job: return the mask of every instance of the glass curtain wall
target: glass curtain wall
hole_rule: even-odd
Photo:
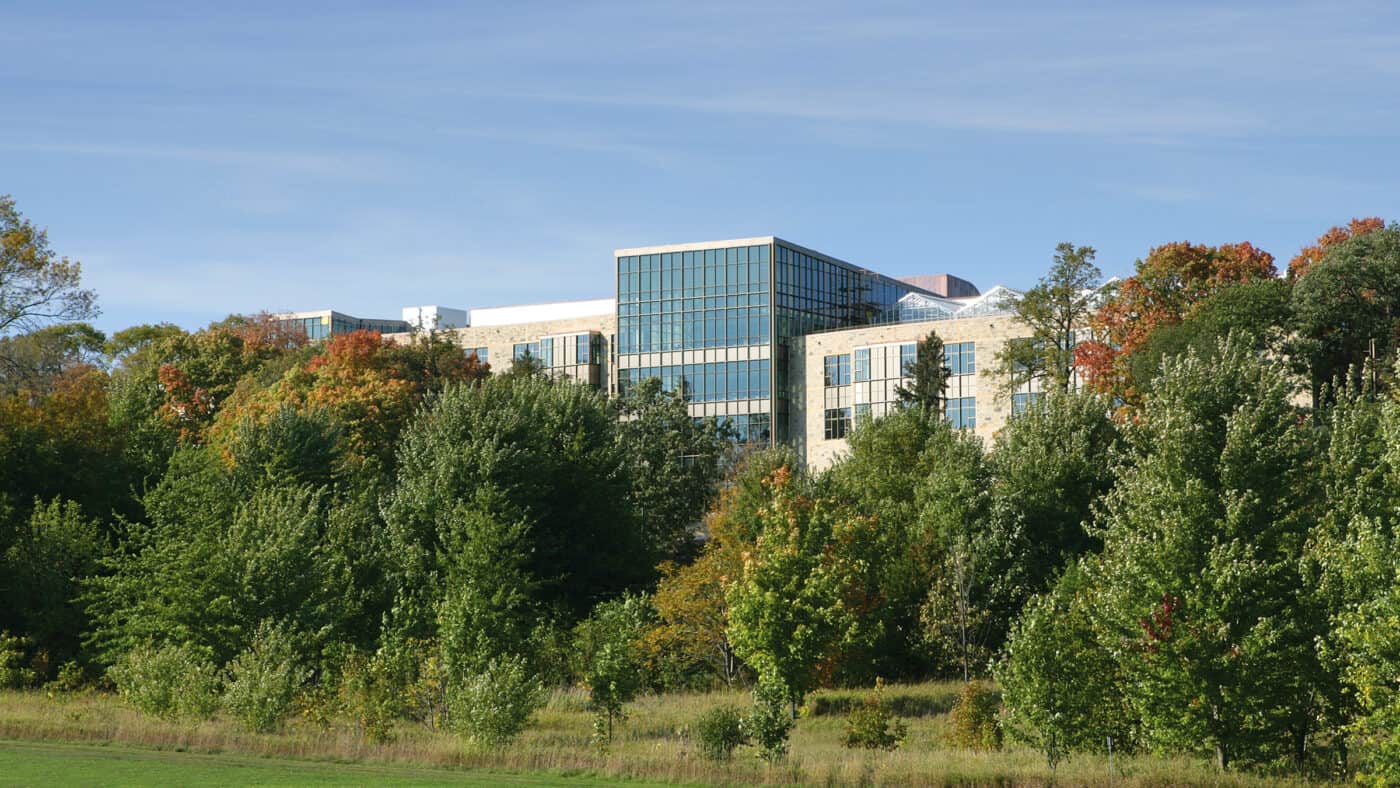
[[[770,292],[771,245],[762,244],[618,256],[618,390],[624,396],[633,384],[648,378],[659,378],[665,390],[681,392],[689,402],[693,417],[714,417],[730,423],[742,441],[768,444],[771,440]]]

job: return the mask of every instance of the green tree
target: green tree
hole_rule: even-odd
[[[842,652],[867,649],[878,634],[878,622],[867,621],[866,614],[880,605],[875,557],[869,552],[877,530],[871,519],[857,515],[833,499],[803,497],[793,488],[789,473],[781,468],[770,481],[772,504],[760,514],[762,521],[753,550],[744,563],[741,576],[726,590],[730,613],[728,637],[736,653],[759,674],[760,682],[784,688],[794,717],[798,703],[818,684],[825,665],[828,672],[839,663]]]
[[[996,359],[1008,391],[1020,389],[1033,380],[1044,380],[1047,390],[1068,391],[1073,383],[1078,332],[1088,326],[1089,318],[1097,304],[1103,274],[1093,262],[1096,253],[1094,248],[1063,242],[1057,245],[1051,270],[1036,285],[1012,302],[1017,318],[1031,332],[1026,342],[1007,342]]]
[[[1292,306],[1297,322],[1297,333],[1290,349],[1309,376],[1315,405],[1321,402],[1324,387],[1338,379],[1347,380],[1352,388],[1360,388],[1367,361],[1388,364],[1397,350],[1397,323],[1400,319],[1400,225],[1392,224],[1388,228],[1358,235],[1328,248],[1324,257],[1293,284]]]
[[[595,713],[595,736],[600,743],[611,743],[615,722],[626,718],[624,706],[633,700],[643,685],[643,661],[640,641],[651,622],[652,608],[646,595],[625,595],[597,606],[590,617],[577,627],[575,641],[584,681],[589,689],[590,701]]]
[[[1212,361],[1190,355],[1167,363],[1130,437],[1134,458],[1106,500],[1103,519],[1104,559],[1094,566],[1093,579],[1101,590],[1102,643],[1116,655],[1149,746],[1187,752],[1208,746],[1222,769],[1236,761],[1259,761],[1299,750],[1313,715],[1313,688],[1319,668],[1313,643],[1317,633],[1302,603],[1301,553],[1306,532],[1300,475],[1305,469],[1309,445],[1293,406],[1287,376],[1274,365],[1256,359],[1246,343],[1229,342]]]
[[[903,406],[940,415],[946,398],[946,392],[950,371],[947,367],[943,340],[931,330],[930,334],[916,344],[916,360],[906,369],[900,370],[900,374],[911,378],[908,384],[901,382],[895,389],[897,400]]]
[[[0,366],[0,395],[14,395],[23,391],[32,394],[49,392],[63,373],[76,368],[93,367],[101,363],[105,337],[100,331],[85,323],[70,323],[43,327],[28,333],[7,337],[0,337],[0,357],[6,360]]]
[[[724,473],[732,445],[730,432],[711,418],[698,422],[690,416],[686,403],[679,393],[663,393],[659,379],[651,378],[632,387],[618,405],[622,419],[617,436],[629,461],[631,483],[630,504],[644,531],[644,537],[657,560],[691,554],[702,516],[713,500]]]

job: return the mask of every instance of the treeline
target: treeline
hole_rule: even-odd
[[[552,686],[587,687],[604,747],[636,694],[736,685],[754,688],[754,708],[696,721],[724,755],[744,740],[780,759],[797,711],[813,688],[932,677],[994,678],[1004,694],[997,729],[1043,749],[1052,763],[1068,752],[1106,750],[1199,754],[1231,766],[1394,777],[1400,768],[1400,563],[1395,524],[1400,508],[1400,404],[1392,393],[1400,282],[1400,228],[1366,220],[1328,234],[1278,278],[1271,257],[1251,247],[1174,244],[1154,249],[1114,291],[1097,290],[1092,249],[1063,245],[1049,274],[1018,306],[1033,336],[1002,359],[1043,394],[986,445],[940,417],[941,365],[919,364],[905,409],[855,426],[848,454],[827,472],[809,475],[785,449],[739,451],[722,425],[691,420],[684,403],[649,380],[618,401],[524,365],[495,372],[431,334],[401,346],[364,332],[312,344],[265,319],[234,318],[190,334],[170,326],[141,326],[106,337],[86,326],[81,298],[58,324],[32,324],[0,341],[0,680],[9,686],[110,686],[151,714],[202,716],[221,710],[255,730],[275,730],[292,711],[326,725],[345,720],[378,741],[407,723],[446,727],[493,745],[519,734]],[[3,264],[62,263],[9,203]],[[79,292],[70,263],[57,291]]]

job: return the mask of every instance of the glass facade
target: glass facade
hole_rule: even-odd
[[[464,351],[467,356],[475,355],[480,363],[485,364],[489,364],[489,348],[482,346],[483,347],[468,348]]]
[[[376,331],[382,334],[407,332],[411,329],[407,322],[399,320],[362,319],[332,311],[309,316],[305,314],[280,318],[276,321],[283,327],[289,330],[303,332],[309,340],[316,341],[335,335],[351,333],[360,330]]]
[[[644,378],[658,377],[667,391],[681,391],[690,403],[691,416],[720,418],[743,426],[749,442],[786,441],[789,403],[803,394],[787,385],[788,340],[812,331],[871,323],[913,289],[908,285],[779,240],[766,238],[757,243],[649,249],[617,256],[617,385],[620,393]],[[851,358],[845,355],[835,378],[850,383]]]

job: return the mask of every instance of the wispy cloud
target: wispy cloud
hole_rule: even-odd
[[[328,178],[363,180],[376,180],[387,176],[389,169],[384,161],[376,157],[334,155],[313,153],[248,150],[213,147],[154,146],[93,143],[22,142],[0,142],[0,150],[24,153],[55,154],[109,158],[142,159],[197,163],[235,168],[254,167]]]

